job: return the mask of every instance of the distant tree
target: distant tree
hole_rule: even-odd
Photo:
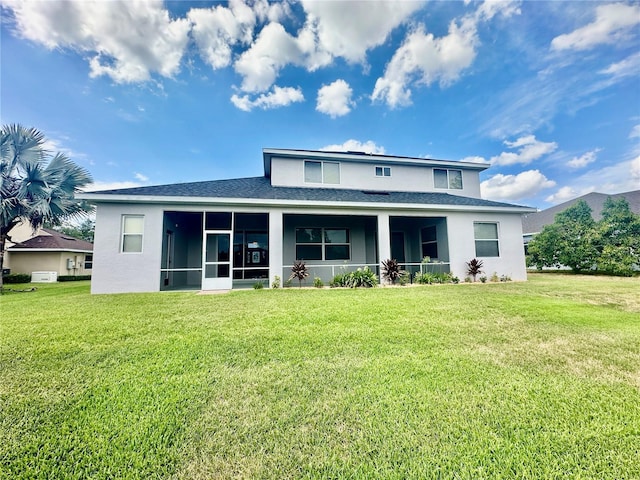
[[[569,267],[575,272],[592,269],[596,264],[599,254],[597,239],[596,225],[591,215],[591,209],[585,201],[579,200],[575,204],[556,215],[554,224],[545,226],[540,234],[536,235],[528,245],[529,259],[529,265],[539,267],[552,267],[562,265]]]
[[[44,149],[45,136],[35,128],[26,128],[17,124],[1,126],[0,136],[0,272],[3,266],[5,246],[12,228],[22,222],[27,222],[35,231],[46,223],[57,224],[69,219],[82,217],[86,212],[79,201],[75,200],[74,195],[83,187],[91,183],[92,179],[88,172],[71,161],[66,155],[59,153],[52,155]],[[0,274],[0,291],[2,288],[2,279]]]
[[[609,196],[603,205],[602,217],[597,226],[598,241],[601,251],[597,262],[598,270],[611,274],[631,276],[636,268],[640,268],[640,216],[632,212],[627,201],[623,197],[615,201]]]
[[[69,236],[93,243],[95,231],[95,221],[91,219],[87,218],[79,224],[65,223],[59,226],[52,226],[52,228]]]

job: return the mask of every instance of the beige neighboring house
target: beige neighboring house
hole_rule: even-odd
[[[42,228],[34,235],[29,225],[21,225],[12,231],[11,237],[14,243],[6,250],[4,269],[9,269],[12,274],[20,273],[45,272],[56,272],[57,276],[76,275],[86,275],[91,274],[93,263],[93,244],[64,234],[51,229]]]

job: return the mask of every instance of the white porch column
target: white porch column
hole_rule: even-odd
[[[377,215],[378,225],[378,259],[381,274],[382,268],[381,262],[390,258],[391,258],[391,242],[389,213],[380,213]],[[379,282],[383,283],[382,275],[380,275]]]
[[[281,278],[281,287],[284,281],[282,269],[283,261],[283,216],[282,211],[279,210],[269,211],[269,288],[276,275]]]

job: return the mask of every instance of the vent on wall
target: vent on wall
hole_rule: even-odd
[[[362,193],[369,195],[381,195],[386,196],[390,195],[389,192],[383,191],[379,191],[363,190]]]

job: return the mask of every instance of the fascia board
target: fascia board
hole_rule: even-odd
[[[346,202],[299,200],[234,198],[208,197],[158,196],[99,194],[93,195],[86,193],[77,195],[76,197],[98,203],[167,204],[214,205],[266,207],[289,207],[294,206],[302,209],[309,208],[351,209],[372,210],[412,210],[435,211],[456,211],[526,213],[536,212],[535,208],[518,206],[508,207],[428,204],[412,203],[356,202]]]
[[[467,169],[483,171],[491,166],[488,164],[432,159],[424,158],[426,159],[407,157],[398,157],[370,154],[361,154],[330,152],[283,150],[273,149],[264,149],[263,153],[265,173],[266,177],[270,175],[270,163],[271,158],[293,158],[301,160],[308,159],[318,159],[360,163],[371,163],[393,165],[415,165],[425,167],[447,167]]]

